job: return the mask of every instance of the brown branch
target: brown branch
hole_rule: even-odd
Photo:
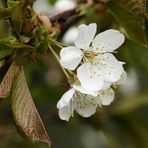
[[[85,14],[81,15],[80,14],[80,9],[79,11],[77,7],[75,8],[74,8],[70,10],[65,11],[56,15],[51,17],[52,18],[49,18],[51,23],[54,25],[56,25],[58,23],[60,26],[61,31],[60,36],[61,36],[73,25],[79,21],[79,19],[83,17],[84,15]]]
[[[85,16],[85,13],[81,13],[81,11],[83,10],[79,9],[79,7],[76,7],[76,8],[69,10],[63,12],[51,17],[52,18],[49,18],[51,23],[53,24],[53,25],[57,23],[60,24],[61,28],[60,27],[62,34],[66,32],[64,31],[66,31],[73,25],[78,22],[81,18]],[[97,12],[105,12],[107,9],[106,3],[104,1],[98,0],[89,0],[91,1],[86,1],[88,2],[84,5],[88,6],[86,8],[92,7],[94,3],[95,5],[95,3],[99,6],[96,8]],[[85,8],[84,6],[83,8]]]
[[[75,7],[74,9],[68,10],[63,12],[51,17],[50,19],[51,23],[56,23],[54,22],[63,23],[64,22],[69,18],[74,15],[78,14],[77,10],[76,9]]]

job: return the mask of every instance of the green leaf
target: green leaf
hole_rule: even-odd
[[[49,47],[48,44],[48,40],[43,40],[45,41],[41,41],[37,47],[37,51],[42,54],[46,52]]]
[[[10,53],[14,51],[12,50],[19,49],[31,49],[31,50],[35,48],[29,45],[24,44],[17,42],[2,41],[0,43],[0,59],[10,54],[12,54]]]
[[[11,37],[9,37],[7,38],[1,39],[0,42],[0,49],[4,49],[2,50],[7,49],[19,49],[23,48],[34,49],[34,47],[30,45],[24,44],[20,42],[17,42],[15,38]]]
[[[10,54],[13,50],[13,48],[12,48],[9,46],[8,46],[11,42],[11,41],[15,39],[13,37],[9,37],[7,38],[1,39],[0,42],[0,59]]]
[[[126,43],[124,47],[123,45],[123,51],[122,49],[123,54],[126,59],[126,61],[130,63],[135,66],[135,67],[140,68],[146,72],[148,72],[148,48],[147,46],[143,46],[143,45],[135,41],[131,40],[126,40]]]
[[[112,2],[109,2],[108,5],[109,9],[111,13],[119,23],[125,30],[131,40],[132,39],[137,40],[139,42],[146,43],[145,30],[144,32],[145,27],[144,20],[142,17],[136,15],[129,12],[118,5]]]
[[[19,34],[21,31],[24,18],[24,15],[22,9],[22,5],[20,2],[19,4],[12,8],[11,15],[11,21],[13,25],[15,32]]]
[[[18,72],[19,70],[19,66],[17,66],[15,62],[13,62],[7,72],[2,81],[0,85],[0,98],[6,98],[8,96],[11,89],[13,80],[15,76]]]
[[[5,50],[2,49],[0,49],[0,59],[4,58],[5,57],[8,55],[12,53],[13,49],[9,49],[9,47],[6,46],[2,46],[5,47]],[[7,48],[7,49],[6,48]]]
[[[130,12],[134,14],[141,15],[143,14],[141,13],[146,13],[146,0],[128,0],[130,1],[124,0],[113,0],[114,2],[123,8]]]
[[[8,17],[10,17],[11,9],[5,8],[1,8],[0,6],[0,19],[10,18]]]
[[[39,141],[47,143],[50,147],[51,142],[47,134],[41,119],[39,114],[36,108],[32,98],[29,90],[27,84],[24,73],[23,69],[22,67],[21,71],[16,78],[13,84],[12,92],[11,96],[12,100],[12,109],[15,121],[17,125],[24,133],[29,139],[35,142],[35,141]]]
[[[17,1],[12,0],[8,0],[7,3],[8,8],[11,8],[16,6],[19,2]]]
[[[57,0],[48,0],[49,4],[54,5],[55,4]]]
[[[10,48],[17,49],[25,48],[28,49],[36,49],[32,46],[28,45],[17,42],[13,43],[12,43],[8,45]]]

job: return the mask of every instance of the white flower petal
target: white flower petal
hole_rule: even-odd
[[[71,0],[57,0],[54,5],[54,7],[53,7],[55,12],[51,12],[54,13],[58,14],[63,12],[66,11],[73,9],[76,7],[76,2]]]
[[[82,51],[80,49],[73,46],[68,46],[70,47],[66,47],[61,50],[60,55],[61,59],[60,60],[61,65],[65,68],[70,70],[74,70],[78,65],[80,62],[82,58]]]
[[[69,113],[68,107],[62,107],[64,108],[60,108],[59,111],[59,115],[60,119],[64,120],[69,121],[69,119],[71,115]]]
[[[92,42],[92,45],[93,49],[91,50],[95,50],[97,52],[101,53],[108,52],[112,52],[116,49],[120,47],[123,43],[125,39],[124,35],[117,30],[112,29],[108,29],[110,30],[107,30],[97,35]]]
[[[77,74],[78,78],[80,81],[83,88],[87,90],[92,90],[97,91],[101,89],[102,89],[103,85],[102,73],[99,72],[101,71],[99,71],[97,66],[96,65],[92,65],[89,61],[88,63],[85,63],[80,66],[77,70]]]
[[[98,107],[96,99],[93,99],[95,98],[89,95],[83,95],[83,99],[84,99],[82,103],[81,104],[81,100],[78,104],[77,102],[77,105],[75,109],[81,116],[85,117],[89,117],[95,113],[96,111],[97,105]]]
[[[71,28],[67,30],[62,39],[62,41],[63,43],[68,45],[72,45],[76,39],[78,32],[78,28],[76,27],[71,27]]]
[[[107,105],[111,104],[111,103],[114,99],[114,92],[111,88],[109,89],[108,89],[104,91],[103,90],[101,94],[100,92],[100,101],[102,105]]]
[[[119,61],[120,64],[123,65],[125,64],[125,62]]]
[[[88,26],[83,24],[79,26],[78,31],[78,35],[75,42],[75,46],[81,49],[88,50],[89,47],[91,42],[92,42],[93,39],[95,35],[96,31],[96,24],[94,23],[90,24]]]
[[[98,59],[100,59],[100,63],[98,60],[100,67],[100,68],[103,74],[104,80],[110,82],[114,82],[118,81],[121,77],[124,70],[122,64],[120,63],[119,62],[113,55],[114,54],[108,53],[104,53],[106,54],[99,55],[95,58]]]
[[[120,80],[119,78],[119,81],[116,82],[116,86],[117,85],[125,84],[125,83],[127,80],[127,75],[125,71],[122,73]]]
[[[73,85],[73,88],[80,92],[84,94],[92,95],[93,96],[97,96],[98,95],[98,91],[88,90],[84,89],[81,85]]]
[[[104,80],[103,90],[105,90],[109,89],[112,84],[111,82],[105,81]]]
[[[72,98],[75,92],[75,90],[76,89],[72,88],[66,92],[62,97],[57,104],[57,108],[59,109],[69,105],[70,101]]]

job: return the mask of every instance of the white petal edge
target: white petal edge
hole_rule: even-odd
[[[68,107],[62,107],[64,108],[60,108],[59,111],[59,115],[60,119],[64,120],[69,121],[70,115],[68,109]]]
[[[122,73],[120,80],[119,78],[119,81],[118,81],[114,84],[118,85],[125,84],[127,81],[127,75],[125,71]]]
[[[78,33],[77,37],[75,41],[75,46],[79,48],[84,50],[88,50],[89,47],[95,35],[97,26],[96,27],[96,23],[92,23],[88,25],[85,25],[83,24],[78,27]]]
[[[107,82],[109,81],[104,81],[103,90],[106,90],[110,88],[112,84],[113,83]]]
[[[76,90],[73,88],[72,88],[65,93],[63,95],[59,101],[58,100],[57,107],[58,109],[68,106],[68,105],[70,102],[70,101],[72,98]]]
[[[88,63],[85,63],[80,66],[77,70],[77,76],[80,81],[81,84],[84,89],[88,90],[99,91],[101,88],[102,90],[103,84],[103,82],[102,73],[99,72],[101,71],[99,71],[97,66],[96,65],[92,65],[89,61]]]
[[[60,53],[60,58],[61,56],[60,62],[62,66],[63,67],[70,70],[76,70],[74,69],[78,66],[82,59],[82,51],[80,49],[73,46],[68,46],[70,47],[66,47],[62,49]]]
[[[98,95],[99,92],[98,91],[88,90],[84,89],[81,85],[73,85],[72,87],[78,91],[84,94],[90,95],[94,96],[94,97]]]
[[[110,105],[113,100],[114,100],[114,93],[113,89],[109,88],[111,89],[108,89],[104,91],[101,93],[100,94],[100,101],[102,105]]]
[[[125,39],[124,35],[120,32],[118,30],[110,29],[108,30],[107,30],[99,34],[93,39],[92,44],[92,50],[94,50],[94,51],[99,53],[112,52],[118,48],[124,43]]]

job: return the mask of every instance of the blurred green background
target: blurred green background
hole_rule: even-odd
[[[87,24],[93,22],[97,23],[98,28],[98,32],[111,28],[115,28],[121,30],[126,36],[125,44],[119,49],[116,55],[119,60],[126,62],[125,67],[127,74],[127,79],[117,90],[115,100],[110,106],[105,106],[98,109],[97,113],[90,118],[83,118],[75,114],[75,118],[71,118],[69,122],[61,121],[58,116],[58,112],[56,108],[56,104],[66,90],[65,85],[65,78],[58,64],[53,57],[41,57],[38,63],[32,63],[25,66],[25,72],[28,84],[38,110],[49,135],[52,141],[52,147],[55,148],[148,148],[148,32],[147,1],[139,0],[120,0],[122,1],[112,0],[106,4],[99,3],[95,4],[85,11],[85,16],[74,24],[76,26],[82,23]],[[9,98],[0,102],[0,148],[47,148],[46,144],[38,143],[32,143],[20,135],[13,121],[13,118],[11,112],[11,107]],[[54,0],[46,1],[48,0],[37,0],[34,6],[35,12],[44,14],[51,15],[64,11],[61,6],[66,10],[77,5],[82,5],[81,1],[77,1],[59,4]],[[0,20],[0,39],[7,35],[9,23],[1,20]],[[68,38],[75,35],[69,28],[67,33],[65,34],[59,39],[69,45],[73,40]],[[0,0],[1,5],[5,6],[5,0]]]

